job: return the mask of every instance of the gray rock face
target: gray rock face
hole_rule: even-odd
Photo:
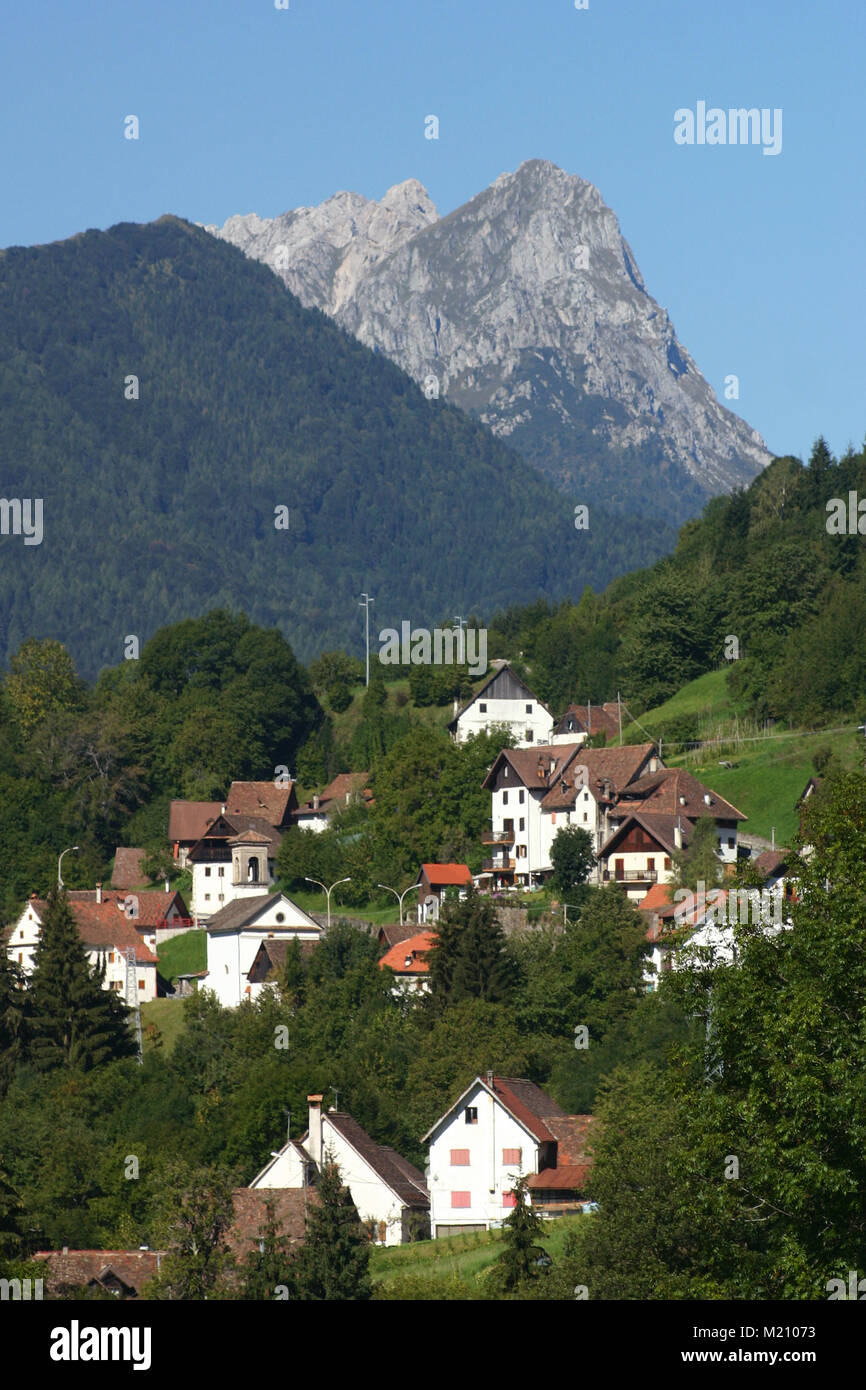
[[[612,509],[680,519],[697,511],[705,498],[751,480],[772,458],[760,436],[719,401],[678,339],[667,313],[651,298],[615,217],[593,185],[544,161],[531,159],[443,219],[422,186],[413,178],[391,188],[380,202],[342,191],[317,207],[296,209],[271,220],[239,215],[210,230],[271,267],[306,306],[321,308],[365,344],[388,355],[426,390],[473,412],[578,501],[599,499]]]

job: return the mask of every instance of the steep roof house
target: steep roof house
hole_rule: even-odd
[[[416,882],[418,886],[418,922],[422,923],[435,920],[445,892],[450,889],[455,890],[460,898],[465,897],[467,891],[473,884],[472,875],[467,865],[455,863],[422,863]]]
[[[683,768],[657,770],[630,783],[619,800],[617,808],[619,822],[598,852],[602,882],[614,881],[621,884],[629,897],[639,901],[656,881],[669,881],[673,874],[673,852],[687,847],[696,824],[706,814],[716,821],[719,860],[731,872],[737,861],[738,824],[748,818],[741,811],[695,778]]]
[[[378,964],[380,969],[391,969],[395,978],[394,992],[411,993],[425,992],[429,987],[428,977],[429,973],[428,954],[437,940],[436,933],[424,932],[401,941],[392,946],[380,960]]]
[[[140,1003],[157,998],[157,973],[158,957],[148,944],[146,936],[124,912],[125,897],[111,894],[103,897],[101,885],[91,892],[69,893],[69,904],[91,967],[105,966],[104,988],[125,994],[133,985]],[[27,978],[33,973],[35,953],[49,904],[34,894],[15,923],[4,932],[4,941],[8,957],[19,966]]]
[[[609,743],[620,735],[620,710],[617,701],[583,705],[571,704],[556,724],[550,737],[550,744],[567,743],[584,743],[588,737],[593,737],[604,733]]]
[[[195,918],[206,923],[215,913],[237,900],[256,895],[273,887],[275,858],[283,835],[267,819],[235,811],[230,817],[228,813],[220,813],[197,842],[190,847],[187,854],[187,863],[192,873],[191,909]]]
[[[245,999],[255,999],[267,985],[267,978],[261,980],[262,962],[251,981],[250,975],[262,943],[286,943],[296,938],[301,942],[317,942],[323,934],[323,928],[283,892],[260,892],[230,903],[213,917],[207,924],[207,977],[203,985],[215,993],[220,1003],[227,1007],[236,1007]]]
[[[293,811],[298,807],[294,782],[278,787],[273,781],[233,781],[225,800],[196,802],[175,799],[170,802],[169,817],[169,839],[174,856],[182,867],[186,866],[189,851],[202,839],[218,817],[227,815],[232,821],[237,817],[242,828],[246,828],[248,820],[265,824],[279,831],[286,829],[291,823]]]
[[[339,774],[322,790],[292,812],[292,822],[300,828],[319,832],[326,829],[330,819],[338,809],[343,809],[357,801],[369,806],[374,799],[368,784],[371,775],[367,772]]]
[[[360,1218],[369,1230],[371,1240],[386,1245],[400,1244],[426,1234],[429,1199],[424,1174],[390,1147],[377,1144],[349,1114],[332,1109],[322,1112],[322,1095],[310,1095],[308,1099],[308,1129],[301,1141],[291,1141],[271,1155],[271,1160],[249,1185],[254,1189],[304,1187],[314,1183],[324,1160],[337,1162],[343,1183],[350,1192]]]
[[[532,749],[504,749],[496,758],[482,785],[491,792],[491,825],[481,840],[492,849],[492,857],[482,862],[482,870],[496,888],[519,886],[526,888],[540,884],[552,872],[551,847],[560,828],[574,824],[588,831],[596,853],[618,820],[619,803],[637,779],[662,767],[654,743],[588,750],[577,743],[539,746]]]
[[[495,726],[506,726],[515,736],[519,748],[548,740],[554,721],[551,712],[507,663],[503,661],[468,702],[458,709],[455,702],[454,716],[447,726],[456,742],[461,743],[476,734],[489,731]]]
[[[532,1205],[549,1217],[581,1209],[592,1160],[587,1150],[594,1117],[569,1115],[537,1085],[525,1079],[495,1077],[490,1071],[485,1078],[477,1077],[423,1138],[429,1145],[428,1183],[431,1203],[431,1233],[435,1238],[469,1230],[485,1230],[501,1225],[515,1204],[514,1187],[516,1177],[527,1175]]]

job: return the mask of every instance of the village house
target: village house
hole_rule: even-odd
[[[485,1079],[478,1077],[423,1137],[429,1145],[428,1184],[430,1193],[431,1233],[434,1238],[470,1231],[483,1231],[500,1226],[516,1204],[514,1189],[516,1178],[527,1175],[531,1204],[548,1218],[582,1210],[591,1161],[586,1149],[593,1116],[570,1116],[538,1086],[524,1079],[501,1078],[488,1071]]]
[[[104,988],[123,994],[128,1000],[133,994],[138,1002],[147,1002],[157,997],[157,956],[147,937],[125,913],[126,895],[103,894],[101,884],[94,890],[68,893],[69,903],[91,968],[105,967]],[[4,932],[8,958],[18,965],[27,979],[33,972],[35,953],[49,904],[34,894],[15,923]],[[157,894],[162,899],[169,895]]]
[[[236,1007],[245,999],[254,1000],[268,986],[266,977],[262,979],[261,963],[257,963],[256,978],[251,981],[250,976],[262,942],[317,942],[323,934],[323,928],[282,892],[267,893],[260,890],[257,894],[232,902],[212,917],[207,926],[207,976],[203,983],[225,1007]]]
[[[319,832],[326,830],[330,820],[337,810],[343,809],[358,801],[368,806],[373,804],[372,792],[367,784],[370,779],[369,772],[339,774],[322,790],[292,812],[292,822],[299,828]]]
[[[287,829],[292,822],[292,813],[298,808],[294,781],[280,786],[271,781],[232,781],[226,800],[197,802],[172,799],[169,810],[169,840],[173,855],[181,868],[186,867],[189,851],[199,842],[219,816],[250,819],[267,824],[279,832]]]
[[[581,705],[571,704],[555,726],[549,740],[551,744],[570,743],[584,744],[588,738],[603,734],[609,744],[621,736],[621,710],[617,701],[594,704]]]
[[[503,749],[495,760],[482,785],[491,792],[491,828],[482,834],[482,842],[491,848],[492,857],[482,862],[483,873],[495,889],[514,887],[530,888],[541,884],[552,872],[551,848],[558,830],[573,824],[587,831],[596,854],[614,826],[619,823],[619,800],[635,780],[662,767],[653,743],[594,749],[571,743],[524,749]]]
[[[463,899],[473,884],[472,875],[467,865],[455,863],[425,863],[421,865],[416,883],[418,887],[418,901],[417,914],[419,923],[436,921],[445,891],[455,892],[459,899]]]
[[[687,848],[695,826],[701,817],[710,816],[715,820],[719,860],[728,872],[733,872],[737,859],[738,824],[747,819],[745,815],[682,768],[653,771],[628,784],[617,806],[619,823],[598,852],[602,883],[618,882],[632,900],[641,901],[654,883],[670,881],[673,876],[673,854]]]
[[[257,896],[273,887],[275,858],[282,838],[281,833],[263,819],[245,815],[229,815],[220,813],[203,835],[187,852],[187,863],[192,875],[191,909],[196,920],[206,923],[215,914],[236,900]]]
[[[518,748],[547,741],[554,724],[552,713],[535,695],[522,679],[513,672],[507,662],[503,662],[484,683],[475,695],[459,710],[455,701],[454,716],[447,726],[457,744],[464,742],[471,736],[490,731],[493,727],[506,727],[515,737]]]
[[[415,994],[429,991],[429,971],[428,954],[437,940],[436,933],[425,932],[405,939],[393,945],[379,961],[379,969],[390,969],[394,976],[394,993]]]
[[[301,1141],[290,1141],[271,1156],[271,1160],[250,1184],[251,1189],[288,1188],[307,1188],[314,1184],[324,1162],[334,1162],[372,1241],[385,1245],[394,1245],[425,1237],[428,1233],[429,1196],[424,1176],[416,1167],[390,1147],[376,1144],[351,1115],[332,1109],[322,1112],[322,1095],[310,1095],[308,1099],[308,1129]]]

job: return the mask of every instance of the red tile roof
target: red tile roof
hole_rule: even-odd
[[[592,735],[603,732],[611,736],[619,736],[619,712],[617,702],[614,701],[592,706],[571,704],[558,722],[555,732],[565,733],[571,731],[561,726],[567,725],[570,715],[574,718],[578,732],[584,731]]]
[[[653,884],[644,897],[637,905],[641,911],[650,911],[659,912],[669,908],[672,913],[673,909],[672,893],[675,885],[657,882]]]
[[[746,815],[682,768],[673,768],[646,775],[628,786],[628,794],[620,800],[619,809],[626,811],[642,811],[646,814],[679,815],[695,820],[706,814],[722,820],[747,820]],[[705,801],[706,796],[711,797],[709,806]]]
[[[427,974],[429,970],[429,964],[425,954],[432,949],[437,939],[436,933],[424,932],[397,943],[379,960],[379,969],[389,968],[399,975]]]
[[[266,821],[275,828],[282,827],[287,821],[291,803],[294,797],[294,784],[284,787],[276,787],[272,781],[233,781],[225,801],[226,813],[230,818],[237,815],[255,817]]]
[[[111,883],[115,889],[125,889],[154,882],[142,870],[142,861],[147,852],[144,848],[117,847],[115,854]]]
[[[66,1251],[37,1251],[32,1258],[45,1262],[47,1267],[45,1283],[49,1293],[61,1293],[65,1289],[88,1285],[94,1282],[111,1282],[111,1275],[117,1276],[133,1293],[129,1296],[138,1296],[146,1282],[156,1275],[165,1256],[164,1252],[148,1250],[70,1250]]]
[[[136,928],[118,909],[116,897],[98,904],[94,901],[70,901],[70,908],[75,918],[82,942],[88,949],[103,951],[116,949],[125,953],[130,948],[135,949],[136,964],[156,964],[159,958],[147,947],[141,934]],[[48,904],[45,900],[31,899],[30,903],[42,922],[48,910]]]
[[[179,800],[172,800],[170,804],[168,837],[171,842],[195,842],[203,836],[208,826],[220,815],[223,803],[210,801],[202,802]]]
[[[473,880],[468,866],[464,864],[452,863],[441,864],[435,863],[423,863],[421,867],[431,886],[442,886],[471,884]]]
[[[542,1192],[546,1190],[567,1190],[582,1191],[586,1184],[592,1168],[591,1163],[576,1165],[560,1165],[555,1168],[547,1168],[528,1176],[527,1187],[534,1192]]]
[[[550,778],[550,788],[540,804],[545,811],[563,809],[573,806],[584,788],[575,785],[578,767],[585,767],[585,786],[597,800],[604,800],[604,784],[608,782],[614,800],[618,794],[627,797],[642,766],[655,754],[655,745],[650,742],[613,748],[593,749],[580,748],[567,767],[560,767]]]

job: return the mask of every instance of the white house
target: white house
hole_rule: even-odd
[[[372,802],[372,793],[367,784],[371,778],[368,772],[338,774],[323,790],[292,812],[292,822],[300,828],[319,833],[327,828],[331,818],[336,812],[358,802],[368,805]]]
[[[579,1210],[591,1163],[586,1151],[592,1116],[570,1116],[537,1085],[524,1079],[498,1078],[488,1071],[486,1079],[477,1078],[423,1138],[429,1145],[428,1184],[430,1195],[431,1233],[434,1238],[469,1231],[486,1230],[501,1225],[515,1205],[514,1186],[518,1177],[527,1175],[532,1204],[548,1216]]]
[[[269,1163],[249,1185],[253,1188],[291,1188],[311,1185],[325,1160],[338,1164],[343,1184],[349,1190],[360,1218],[369,1231],[371,1240],[384,1245],[395,1245],[426,1235],[429,1200],[424,1175],[392,1148],[376,1144],[350,1115],[332,1109],[322,1112],[322,1095],[308,1096],[309,1115],[308,1131],[301,1142],[291,1141],[273,1154]]]
[[[262,942],[271,939],[276,941],[297,939],[302,942],[320,940],[323,928],[282,892],[264,893],[260,890],[257,895],[242,898],[229,904],[214,916],[207,925],[207,976],[202,985],[214,992],[220,1003],[227,1007],[236,1007],[245,999],[254,999],[267,985],[262,982],[250,982],[249,975]]]
[[[716,827],[717,851],[720,862],[732,871],[737,861],[738,823],[748,819],[745,815],[682,768],[657,770],[627,785],[617,805],[619,822],[598,852],[602,882],[618,881],[633,900],[641,901],[654,883],[671,881],[673,877],[673,856],[676,851],[687,848],[695,826],[703,816],[713,817]]]
[[[191,908],[194,917],[204,922],[234,901],[259,896],[274,886],[274,860],[281,841],[281,833],[262,818],[221,813],[187,854],[187,862],[192,874]]]
[[[570,705],[555,726],[549,740],[551,744],[570,743],[584,744],[587,738],[604,733],[609,743],[618,738],[621,731],[621,712],[618,702],[614,701],[591,705]]]
[[[535,695],[522,679],[513,672],[507,662],[503,664],[487,679],[477,693],[460,710],[455,707],[454,716],[447,727],[458,744],[477,734],[490,731],[493,726],[505,726],[514,734],[518,748],[547,742],[554,724],[552,713]]]
[[[424,932],[394,944],[378,962],[380,969],[390,969],[394,976],[393,993],[398,994],[417,994],[429,991],[429,974],[428,953],[434,946],[437,939],[436,934],[431,932]]]
[[[148,944],[146,937],[127,916],[123,905],[127,895],[109,894],[104,897],[99,884],[92,892],[70,893],[70,906],[91,967],[105,965],[104,988],[123,994],[129,1001],[133,996],[141,1003],[157,998],[157,956]],[[5,932],[7,957],[19,966],[27,978],[33,973],[35,952],[49,904],[34,894],[15,923]]]
[[[632,782],[661,765],[653,743],[611,748],[589,749],[573,744],[544,745],[531,749],[503,749],[496,759],[482,785],[491,792],[491,827],[481,838],[492,849],[492,857],[481,865],[496,887],[535,886],[552,873],[551,847],[558,832],[563,826],[576,825],[588,831],[596,853],[617,821],[618,801]]]

